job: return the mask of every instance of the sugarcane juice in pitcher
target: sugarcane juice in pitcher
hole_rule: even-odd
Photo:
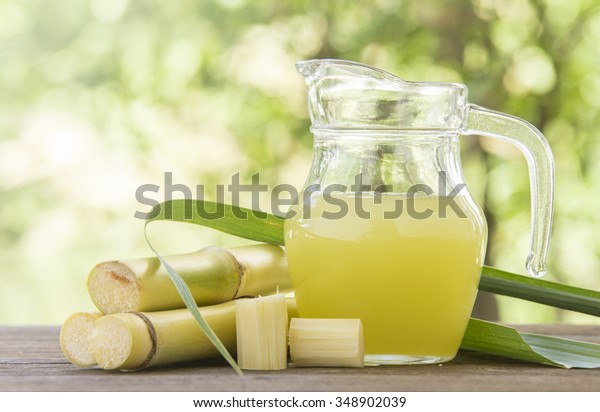
[[[447,206],[444,198],[433,196],[413,196],[411,200],[406,194],[371,194],[340,193],[328,202],[320,193],[313,193],[310,202],[310,219],[303,215],[299,205],[296,215],[285,222],[287,253],[300,316],[312,318],[360,318],[363,322],[366,360],[372,359],[376,363],[415,363],[445,361],[454,357],[462,339],[476,295],[486,240],[486,225],[470,196],[455,196],[454,200],[462,214]],[[347,209],[345,216],[333,217],[326,212],[335,213]],[[356,206],[356,196],[360,196],[360,208]]]

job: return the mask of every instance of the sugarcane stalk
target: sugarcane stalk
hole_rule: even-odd
[[[182,277],[188,286],[198,306],[207,306],[225,302],[241,297],[273,294],[278,290],[285,292],[291,290],[291,282],[288,274],[286,257],[282,248],[274,245],[261,244],[251,246],[227,249],[216,247],[208,247],[193,253],[172,256],[165,258],[169,263]],[[90,296],[98,309],[105,314],[127,312],[160,311],[185,307],[183,301],[157,257],[104,262],[96,265],[89,275],[87,285]]]
[[[96,364],[95,358],[89,353],[88,346],[88,338],[94,331],[94,322],[103,315],[99,313],[83,312],[78,312],[68,317],[64,322],[60,332],[59,340],[62,351],[66,358],[73,364],[80,367],[88,367]]]
[[[100,368],[107,369],[135,370],[147,367],[194,360],[220,358],[218,351],[198,326],[190,311],[185,309],[171,311],[136,313],[122,313],[103,316],[94,323],[95,329],[89,340],[89,351]],[[235,301],[199,308],[201,314],[231,354],[236,354],[236,324]],[[285,299],[289,318],[298,316],[294,299]]]

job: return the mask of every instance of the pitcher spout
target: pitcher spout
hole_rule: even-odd
[[[300,61],[296,63],[296,70],[303,75],[308,83],[312,81],[317,81],[321,78],[329,76],[343,77],[348,80],[352,78],[357,79],[361,78],[372,81],[378,79],[386,80],[390,82],[406,83],[402,79],[383,70],[359,63],[344,60],[334,59],[311,59],[313,60]]]
[[[431,82],[423,83],[406,81],[385,71],[355,62],[332,59],[320,59],[297,62],[296,67],[298,72],[304,76],[308,89],[308,106],[313,128],[378,129],[446,129],[459,130],[464,126],[467,100],[467,90],[464,85],[453,83],[439,83]]]

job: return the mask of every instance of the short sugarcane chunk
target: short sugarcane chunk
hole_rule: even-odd
[[[256,370],[279,370],[287,368],[287,335],[288,321],[285,297],[280,294],[252,299],[236,300],[237,362],[241,369]]]
[[[364,367],[364,344],[362,322],[358,319],[321,319],[293,318],[290,324],[289,337],[290,355],[293,366],[300,367]]]

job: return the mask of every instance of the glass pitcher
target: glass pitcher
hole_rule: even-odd
[[[322,318],[361,318],[364,330],[366,364],[411,364],[444,362],[452,359],[460,346],[476,295],[487,242],[487,229],[485,217],[465,186],[460,160],[459,135],[475,134],[499,138],[516,144],[527,157],[531,181],[532,231],[531,250],[526,265],[529,274],[538,277],[545,275],[553,202],[553,157],[545,138],[535,127],[520,119],[467,103],[467,87],[453,83],[406,82],[384,71],[357,63],[328,59],[299,62],[296,69],[305,77],[308,88],[308,104],[314,137],[314,156],[312,166],[298,205],[291,209],[285,224],[285,243],[300,316]]]

